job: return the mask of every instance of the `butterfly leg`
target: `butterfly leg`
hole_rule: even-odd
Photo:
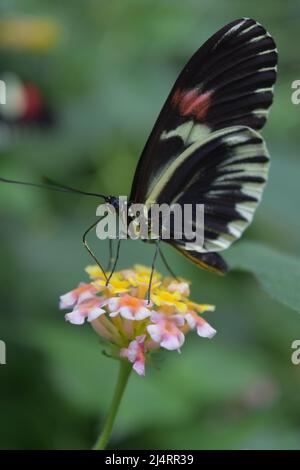
[[[151,271],[148,288],[147,295],[147,300],[148,304],[150,303],[151,291],[152,281],[154,273],[156,260],[157,258],[158,252],[160,251],[159,242],[160,241],[159,238],[156,242],[156,247],[152,262]]]
[[[174,279],[177,281],[179,281],[177,276],[174,273],[170,267],[165,257],[165,256],[160,248],[159,247],[159,252],[162,260],[166,268]]]
[[[107,286],[115,270],[119,257],[120,247],[121,243],[121,239],[118,239],[117,246],[116,257],[115,255],[114,261],[111,272],[110,272],[109,276],[106,281],[106,284]]]
[[[105,278],[106,280],[107,278],[106,274],[102,266],[92,251],[88,244],[86,240],[86,238],[89,232],[98,224],[99,220],[98,220],[92,224],[84,233],[82,237],[82,241],[85,247],[89,253],[101,270]]]
[[[115,259],[113,255],[112,245],[112,241],[113,240],[109,239],[109,260],[107,265],[106,272],[110,271]]]

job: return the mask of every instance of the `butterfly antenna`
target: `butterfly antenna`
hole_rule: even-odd
[[[106,201],[107,197],[101,194],[79,190],[56,182],[48,178],[44,177],[45,184],[32,183],[4,178],[0,177],[0,182],[8,183],[11,184],[15,184],[34,187],[42,189],[46,189],[56,191],[69,193],[73,193],[90,196],[103,198]]]

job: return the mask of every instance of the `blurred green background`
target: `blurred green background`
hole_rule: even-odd
[[[26,46],[21,33],[16,45],[9,45],[0,33],[0,72],[9,70],[40,87],[56,118],[55,125],[48,130],[29,129],[15,130],[0,145],[0,175],[37,182],[43,174],[82,189],[117,195],[128,194],[137,160],[158,113],[179,71],[194,51],[223,24],[242,16],[252,17],[262,23],[276,39],[279,52],[279,74],[272,111],[264,133],[272,158],[271,174],[262,204],[244,240],[257,240],[293,256],[300,253],[299,188],[299,108],[291,103],[291,81],[299,79],[300,3],[295,0],[283,1],[152,0],[74,1],[42,0],[0,1],[0,22],[13,18],[41,18],[49,23],[52,33],[39,45]],[[81,449],[90,448],[101,426],[111,397],[117,372],[116,364],[102,355],[98,338],[88,325],[80,328],[64,322],[63,313],[58,311],[58,297],[86,278],[83,269],[91,261],[81,244],[82,233],[95,218],[95,203],[93,199],[26,188],[1,185],[0,190],[1,229],[0,234],[0,278],[1,300],[0,337],[7,344],[7,364],[0,366],[0,449]],[[192,280],[192,295],[198,301],[216,304],[216,310],[208,319],[219,332],[213,341],[201,340],[191,333],[180,355],[166,352],[158,370],[148,367],[146,378],[132,376],[115,428],[111,448],[123,449],[300,449],[300,367],[291,363],[291,342],[300,338],[298,314],[268,297],[251,275],[234,271],[224,278],[201,271],[165,247],[165,252],[176,272]],[[136,262],[150,264],[154,249],[142,242],[124,242],[119,267],[128,267]],[[100,259],[107,258],[107,244],[94,238],[92,244]]]

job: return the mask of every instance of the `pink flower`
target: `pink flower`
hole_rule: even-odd
[[[86,318],[90,322],[94,320],[106,312],[102,307],[107,304],[107,300],[103,297],[99,297],[95,295],[94,296],[90,296],[82,300],[79,300],[75,307],[73,311],[65,315],[65,319],[73,324],[80,325],[84,323]]]
[[[183,345],[185,338],[184,334],[182,332],[178,327],[183,326],[184,322],[184,318],[179,315],[170,315],[170,316],[160,313],[152,312],[151,321],[155,323],[147,326],[147,330],[152,339],[166,349],[171,350],[178,350]]]
[[[146,300],[151,269],[137,266],[132,269],[121,271],[113,274],[108,285],[98,266],[91,266],[86,270],[94,282],[88,283],[81,283],[73,290],[60,297],[60,308],[68,309],[65,318],[68,322],[78,325],[82,325],[88,322],[97,333],[107,344],[107,354],[117,359],[128,362],[130,367],[141,376],[145,375],[145,364],[155,352],[164,349],[179,352],[185,340],[185,335],[192,330],[196,330],[199,336],[212,338],[216,332],[201,316],[204,311],[214,310],[212,305],[195,303],[189,297],[190,292],[189,283],[183,279],[163,278],[160,274],[155,273],[152,280],[151,295],[151,303]]]
[[[136,339],[130,342],[128,348],[122,348],[120,352],[120,357],[126,357],[133,365],[133,369],[140,375],[145,376],[145,341],[146,335],[136,336]]]
[[[92,297],[96,292],[96,288],[90,284],[82,283],[80,283],[78,287],[71,291],[61,296],[60,297],[60,302],[59,307],[60,309],[64,309],[72,307],[76,304],[77,301]]]
[[[120,314],[124,318],[130,320],[143,320],[151,315],[151,311],[146,307],[148,301],[126,294],[119,297],[113,297],[109,299],[108,303],[108,307],[111,312],[109,317],[114,317]]]
[[[216,334],[216,330],[212,327],[210,326],[208,322],[207,322],[195,312],[193,311],[189,311],[185,316],[185,318],[188,324],[191,329],[197,329],[197,334],[202,337],[210,338],[210,339]]]

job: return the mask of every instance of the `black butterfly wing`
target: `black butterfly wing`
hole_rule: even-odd
[[[172,246],[176,249],[185,257],[201,268],[206,270],[220,274],[225,274],[229,271],[229,267],[222,257],[217,253],[211,252],[213,253],[200,253],[196,251],[190,250],[188,251],[183,249],[180,245],[173,243]]]
[[[256,129],[262,128],[266,120],[268,109],[272,102],[273,88],[276,78],[277,53],[275,43],[263,26],[251,19],[238,19],[220,29],[195,53],[180,74],[164,106],[144,148],[135,173],[130,200],[136,202],[144,202],[155,185],[158,178],[178,155],[195,142],[205,140],[211,132],[233,125],[244,125]]]
[[[219,130],[210,134],[205,141],[197,141],[182,152],[158,178],[145,203],[149,208],[154,200],[159,204],[165,203],[169,205],[176,204],[182,207],[187,203],[194,207],[196,203],[204,205],[204,227],[198,226],[195,211],[189,219],[190,229],[198,233],[204,229],[204,239],[203,244],[199,244],[194,240],[190,241],[185,235],[182,229],[181,240],[171,232],[170,240],[165,240],[195,262],[201,266],[205,265],[213,270],[226,272],[226,263],[215,253],[226,249],[241,236],[252,220],[256,209],[262,197],[263,190],[267,180],[269,165],[269,156],[262,137],[254,130],[244,126],[235,126]]]

